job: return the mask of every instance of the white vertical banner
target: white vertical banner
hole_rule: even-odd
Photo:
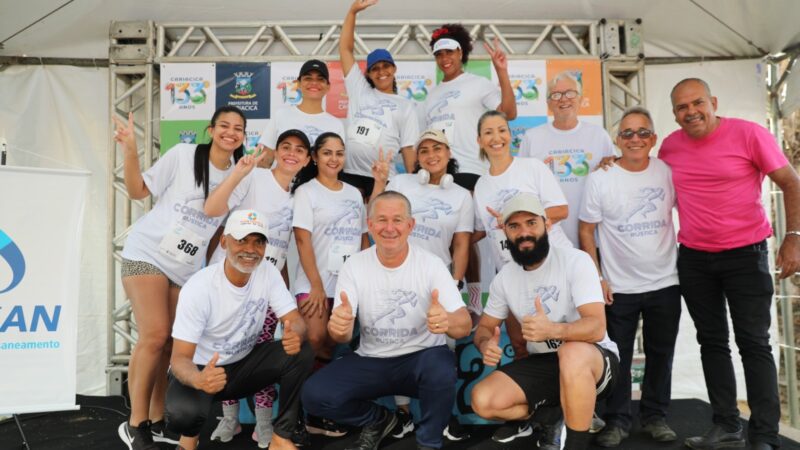
[[[75,409],[76,381],[77,319],[80,273],[80,242],[89,172],[11,167],[0,167],[0,281],[0,393],[0,414],[21,413]]]

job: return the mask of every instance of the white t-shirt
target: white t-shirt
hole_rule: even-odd
[[[342,121],[334,116],[326,112],[315,114],[308,114],[300,110],[295,106],[284,106],[273,113],[266,127],[262,133],[259,144],[263,145],[274,150],[276,146],[278,137],[285,131],[291,129],[298,129],[304,132],[313,146],[318,136],[325,132],[334,132],[344,139],[344,129]]]
[[[334,297],[337,275],[343,264],[349,257],[360,251],[362,234],[367,232],[366,221],[366,212],[361,194],[357,189],[346,183],[342,183],[343,187],[340,191],[333,191],[324,186],[315,178],[297,188],[295,195],[295,206],[292,226],[311,232],[316,264],[328,298]],[[298,260],[297,273],[293,286],[295,295],[309,293],[311,287],[310,282],[303,270],[302,265]]]
[[[341,303],[340,291],[345,291],[360,326],[360,345],[356,353],[362,356],[383,358],[399,356],[436,346],[445,345],[445,335],[430,333],[427,327],[427,315],[431,302],[431,293],[438,288],[440,305],[449,313],[465,307],[461,296],[448,270],[438,257],[411,244],[405,261],[398,268],[387,268],[378,260],[375,245],[352,256],[343,267],[336,287],[335,308]]]
[[[554,176],[540,160],[529,158],[515,158],[511,164],[504,173],[494,176],[487,174],[482,176],[476,184],[474,192],[475,211],[476,217],[475,226],[476,230],[485,231],[491,243],[493,261],[497,270],[507,262],[512,260],[506,245],[506,237],[503,230],[497,228],[497,219],[487,211],[487,206],[501,213],[506,202],[521,192],[528,192],[538,196],[544,208],[566,205],[566,200]],[[574,247],[558,224],[553,225],[549,233],[549,241],[552,246]]]
[[[602,271],[613,292],[626,293],[639,293],[653,291],[678,284],[676,239],[671,212],[675,204],[675,195],[669,167],[659,159],[651,158],[647,169],[640,172],[630,172],[615,164],[607,171],[599,170],[589,175],[579,219],[589,223],[598,223],[599,247],[602,256],[601,261]]]
[[[533,271],[527,271],[517,263],[505,264],[490,285],[489,296],[484,313],[501,320],[507,319],[509,311],[521,323],[524,316],[536,314],[535,299],[537,295],[541,298],[542,305],[548,317],[552,322],[565,323],[575,322],[581,318],[577,308],[586,304],[595,303],[603,304],[603,296],[599,278],[593,262],[585,252],[572,248],[551,247],[549,253],[541,265]],[[527,350],[530,354],[555,352],[561,344],[560,340],[553,339],[541,342],[527,342]],[[605,333],[603,338],[598,344],[618,355],[617,345]]]
[[[554,174],[566,198],[571,211],[570,215],[559,223],[567,236],[573,243],[578,243],[578,212],[581,206],[581,200],[588,174],[596,168],[602,158],[614,154],[612,142],[606,130],[598,125],[579,121],[577,126],[569,130],[559,130],[550,123],[535,127],[526,131],[521,142],[519,156],[536,158],[544,162]]]
[[[296,309],[296,302],[286,288],[282,277],[275,267],[262,261],[252,274],[244,288],[233,285],[224,274],[224,263],[213,264],[196,273],[181,290],[172,331],[173,338],[196,344],[193,363],[203,365],[207,364],[215,352],[219,353],[218,365],[227,365],[243,359],[252,349],[261,333],[267,312],[271,308],[279,318]]]
[[[267,216],[269,225],[267,246],[264,257],[279,270],[282,270],[286,262],[292,232],[293,208],[293,197],[290,192],[283,189],[275,179],[272,171],[261,168],[255,168],[249,175],[242,180],[232,193],[228,202],[229,211],[242,210],[256,210]],[[212,264],[223,260],[225,256],[225,251],[220,245],[215,251],[211,259]]]
[[[135,223],[126,241],[122,254],[125,259],[150,263],[161,269],[168,278],[179,285],[183,285],[189,277],[203,267],[208,246],[212,237],[222,223],[223,217],[209,217],[204,214],[204,188],[196,184],[194,174],[194,159],[196,144],[178,144],[169,150],[148,170],[143,175],[144,183],[156,201],[152,209]],[[231,168],[222,171],[209,164],[209,193],[232,171],[233,161],[231,157]]]
[[[440,257],[445,264],[449,266],[452,261],[450,249],[454,234],[458,232],[473,233],[474,217],[473,201],[469,191],[453,183],[447,188],[443,189],[438,185],[421,185],[418,181],[417,174],[400,174],[391,179],[385,190],[400,192],[408,198],[412,207],[412,214],[417,222],[409,238],[409,242],[422,248]]]
[[[480,161],[479,154],[477,124],[480,117],[486,110],[495,110],[501,103],[501,95],[499,87],[486,78],[465,72],[453,80],[441,83],[432,90],[419,112],[422,130],[433,129],[443,130],[447,137],[453,155],[459,163],[460,172],[482,175],[488,171],[488,162]]]
[[[353,66],[344,80],[349,100],[347,127],[345,173],[372,177],[371,166],[378,159],[379,149],[383,148],[384,154],[390,152],[395,155],[404,147],[414,145],[419,135],[418,124],[414,105],[407,99],[395,94],[387,94],[371,87],[357,65]],[[390,177],[397,173],[395,165],[389,164]]]

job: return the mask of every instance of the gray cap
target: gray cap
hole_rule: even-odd
[[[506,203],[502,209],[502,220],[505,224],[512,215],[518,212],[527,212],[546,218],[545,209],[536,195],[526,192],[521,192],[514,196]]]

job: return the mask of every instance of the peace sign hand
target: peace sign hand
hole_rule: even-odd
[[[257,154],[251,154],[242,156],[237,163],[233,170],[233,174],[240,178],[244,177],[251,172],[254,168],[258,166],[261,161],[266,157],[267,153],[268,152],[262,151]]]
[[[491,58],[494,66],[497,71],[507,71],[508,67],[508,63],[507,58],[505,52],[501,49],[499,38],[495,36],[492,46],[485,42],[483,43],[484,47]]]
[[[128,116],[128,120],[127,124],[121,120],[114,114],[112,118],[115,125],[114,140],[118,143],[122,144],[125,150],[136,152],[137,150],[135,135],[135,130],[132,111]]]
[[[377,160],[373,163],[371,170],[374,179],[385,183],[388,180],[390,164],[392,160],[392,153],[393,152],[389,151],[384,154],[383,148],[379,148],[379,156]]]

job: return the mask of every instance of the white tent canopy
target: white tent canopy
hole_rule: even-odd
[[[363,14],[365,19],[407,19],[422,18],[449,21],[490,19],[540,20],[585,19],[643,19],[645,49],[647,57],[761,57],[766,52],[777,53],[800,41],[797,19],[800,15],[800,2],[792,0],[677,0],[668,2],[652,0],[497,0],[493,1],[479,0],[385,0]],[[231,2],[200,0],[140,0],[136,1],[104,0],[41,0],[22,2],[11,0],[0,0],[0,42],[4,42],[0,56],[19,56],[73,58],[106,58],[108,54],[108,30],[110,21],[156,20],[160,22],[235,21],[340,20],[349,4],[348,0],[331,1],[327,0],[239,0]],[[8,40],[6,38],[66,3],[64,7],[30,28]]]

